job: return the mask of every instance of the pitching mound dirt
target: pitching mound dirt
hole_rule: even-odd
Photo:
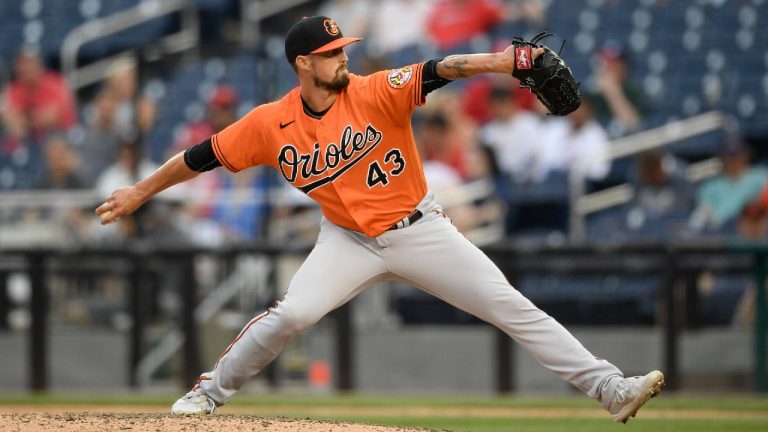
[[[46,413],[37,413],[33,414],[0,414],[0,431],[22,432],[79,431],[161,431],[165,432],[219,430],[271,432],[416,432],[425,429],[407,429],[391,427],[307,420],[298,420],[282,418],[268,418],[226,415],[218,415],[203,417],[175,417],[168,414],[114,414],[80,413],[50,414]]]

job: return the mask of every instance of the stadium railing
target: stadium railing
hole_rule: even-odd
[[[99,278],[104,275],[120,276],[126,285],[126,302],[131,315],[129,346],[129,384],[136,387],[144,385],[154,366],[163,362],[175,348],[181,348],[183,356],[182,381],[187,386],[200,372],[201,361],[198,324],[233,297],[243,284],[233,279],[215,294],[203,298],[194,275],[195,259],[202,255],[215,256],[227,263],[228,268],[236,268],[237,260],[247,256],[258,256],[265,284],[274,289],[273,276],[279,259],[291,255],[301,256],[309,251],[310,245],[279,245],[263,242],[212,249],[182,245],[133,242],[108,246],[65,245],[56,247],[0,247],[0,281],[5,282],[9,274],[26,273],[31,285],[31,299],[28,304],[31,323],[29,334],[29,388],[35,391],[48,388],[48,351],[49,315],[52,309],[50,280],[58,276]],[[661,312],[658,323],[663,326],[662,348],[663,366],[670,390],[680,388],[680,332],[696,323],[697,302],[695,276],[704,270],[723,272],[755,272],[755,282],[763,289],[768,245],[694,241],[669,244],[625,244],[621,245],[575,244],[557,245],[522,243],[511,241],[484,246],[484,250],[512,281],[523,273],[578,275],[617,273],[632,275],[655,273],[665,280],[657,299]],[[157,351],[146,349],[147,299],[151,276],[174,274],[180,316],[173,331],[166,336]],[[336,319],[336,388],[343,390],[354,390],[355,359],[353,353],[355,329],[350,318],[349,305],[331,314]],[[763,290],[758,290],[754,331],[754,389],[766,391],[766,307]],[[506,393],[514,390],[512,344],[508,336],[497,331],[495,354],[492,358],[497,392]],[[279,386],[279,379],[268,373],[269,384]]]
[[[662,126],[617,139],[610,143],[610,161],[638,154],[651,149],[662,148],[684,140],[714,131],[723,130],[729,133],[733,128],[733,120],[724,114],[716,111],[712,111],[685,119],[668,123]],[[586,192],[586,182],[583,176],[574,171],[569,177],[571,208],[569,237],[576,242],[585,239],[585,220],[588,215],[631,201],[633,194],[633,188],[626,183],[588,194]],[[721,167],[719,160],[714,157],[689,165],[686,174],[689,179],[695,182],[719,174]]]
[[[257,46],[260,41],[261,37],[259,26],[262,20],[267,17],[280,13],[294,7],[310,2],[310,0],[240,0],[240,6],[241,14],[243,18],[240,23],[241,27],[240,32],[243,46],[250,48]]]
[[[167,52],[180,52],[198,45],[200,31],[198,18],[194,7],[187,0],[166,0],[158,1],[142,2],[133,7],[102,18],[90,20],[70,31],[63,41],[60,52],[62,72],[74,90],[107,78],[112,63],[126,57],[136,60],[136,54],[131,50],[117,54],[85,66],[78,66],[79,53],[84,44],[105,38],[167,15],[179,14],[181,23],[179,32],[163,37],[157,44]]]

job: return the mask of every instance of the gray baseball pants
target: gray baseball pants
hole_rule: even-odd
[[[411,226],[386,232],[375,238],[337,226],[323,218],[315,246],[290,283],[285,297],[272,308],[251,320],[220,357],[213,370],[202,374],[199,387],[220,405],[226,403],[250,377],[258,373],[278,355],[290,339],[308,329],[329,312],[342,305],[373,284],[385,280],[398,280],[419,288],[501,329],[523,347],[540,363],[607,408],[622,372],[612,364],[593,355],[561,325],[513,288],[496,265],[454,227],[429,193],[417,207],[425,215]]]

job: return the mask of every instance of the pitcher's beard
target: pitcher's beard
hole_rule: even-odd
[[[318,76],[314,77],[314,84],[319,88],[331,91],[338,91],[342,90],[347,87],[350,81],[348,72],[337,76],[332,80],[330,81],[323,81]]]

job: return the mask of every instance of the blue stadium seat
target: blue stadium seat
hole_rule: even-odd
[[[590,241],[602,242],[609,242],[626,240],[629,236],[626,220],[627,216],[627,208],[623,206],[616,206],[591,214],[585,220],[587,237]]]
[[[551,3],[548,12],[548,27],[552,33],[554,33],[563,38],[574,39],[579,31],[579,25],[578,20],[573,18],[580,16],[578,15],[587,8],[585,0],[576,0],[572,1],[564,0],[556,0]]]
[[[510,190],[509,201],[513,204],[530,204],[554,202],[558,202],[566,200],[568,195],[568,174],[561,172],[551,172],[544,181],[533,183],[522,183],[512,182]]]
[[[612,2],[603,5],[600,9],[601,20],[601,24],[596,35],[598,40],[607,41],[609,40],[614,41],[622,45],[626,44],[628,35],[633,27],[631,10],[624,4],[617,2]]]
[[[255,103],[265,102],[268,98],[264,93],[264,80],[261,79],[260,62],[255,54],[251,53],[247,53],[236,56],[228,62],[228,70],[224,78],[234,85],[240,96],[241,102],[249,100]]]
[[[142,2],[139,0],[100,0],[101,6],[99,16],[101,17],[110,15],[124,10],[135,6]]]
[[[669,147],[672,152],[684,159],[699,158],[706,156],[711,156],[715,155],[719,146],[725,138],[723,131],[713,131],[673,143]]]

